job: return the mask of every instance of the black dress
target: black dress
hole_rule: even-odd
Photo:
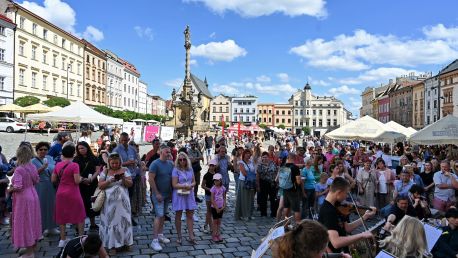
[[[91,208],[91,203],[92,205],[91,199],[98,185],[98,181],[95,177],[89,186],[82,183],[79,185],[81,194],[85,208],[86,213],[87,217],[91,218],[99,215],[99,212],[94,212]],[[96,171],[96,167],[99,166],[99,160],[95,157],[84,157],[78,156],[74,158],[74,162],[78,163],[80,170],[80,174],[82,178],[88,178],[89,174],[94,175]]]

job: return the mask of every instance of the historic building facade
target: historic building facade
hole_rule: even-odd
[[[0,14],[0,105],[8,104],[13,102],[14,95],[13,93],[14,59],[14,41],[15,25],[12,20],[3,15]]]
[[[84,46],[80,39],[65,31],[26,9],[16,3],[10,3],[6,11],[6,16],[10,19],[17,25],[15,36],[15,56],[14,63],[15,67],[14,90],[14,98],[30,95],[45,101],[48,97],[56,96],[63,97],[69,99],[70,101],[83,100],[83,68]]]
[[[439,80],[439,75],[437,75],[426,79],[424,82],[425,87],[424,92],[424,104],[425,108],[424,119],[424,125],[426,126],[435,122],[438,120],[438,94],[439,88],[438,90]]]
[[[151,114],[151,112],[148,112],[147,101],[147,90],[148,86],[147,83],[140,80],[139,83],[139,89],[138,94],[139,92],[138,101],[138,106],[139,104],[138,112],[144,114]]]
[[[122,110],[124,106],[123,105],[123,84],[124,66],[119,60],[116,54],[108,50],[104,50],[107,60],[107,89],[106,87],[107,95],[106,93],[107,99],[107,106],[115,110]]]
[[[369,87],[365,88],[361,95],[362,101],[362,105],[360,109],[360,117],[366,116],[367,115],[375,118],[375,114],[373,112],[373,100],[379,95],[387,89],[388,85],[384,85],[386,86],[376,87]]]
[[[275,125],[273,117],[274,117],[275,108],[275,104],[273,103],[259,103],[257,107],[258,107],[258,120],[260,124],[264,124],[268,127],[274,127]]]
[[[152,114],[155,115],[167,116],[166,107],[166,102],[162,97],[158,96],[151,96],[152,102]]]
[[[396,89],[394,89],[389,93],[390,103],[390,119],[406,127],[412,127],[412,86],[416,82],[402,82],[397,85]]]
[[[413,109],[412,126],[412,127],[418,130],[424,127],[424,117],[425,112],[424,107],[424,101],[425,85],[424,81],[422,81],[417,83],[412,86],[413,106],[412,111]]]
[[[231,121],[231,97],[226,96],[222,94],[220,94],[212,99],[210,105],[210,126],[214,126],[218,125],[224,118],[225,123],[229,125]]]
[[[139,82],[140,74],[134,65],[125,60],[118,58],[118,59],[123,65],[123,78],[122,82],[123,86],[123,109],[130,111],[139,112]]]
[[[440,107],[441,113],[439,117],[440,118],[444,117],[449,114],[456,116],[458,116],[458,110],[455,106],[458,102],[458,59],[453,62],[449,64],[446,68],[442,69],[439,76],[440,83],[439,88],[440,86]]]
[[[238,122],[247,123],[257,123],[258,110],[257,109],[257,97],[253,96],[246,96],[242,97],[231,97],[231,110],[232,118],[231,122],[233,123]]]
[[[302,90],[299,90],[292,95],[288,101],[294,111],[292,114],[292,130],[298,134],[303,127],[310,127],[313,135],[317,136],[321,136],[330,131],[348,122],[351,117],[351,113],[344,106],[343,102],[332,96],[314,96],[311,91],[311,86],[307,83]]]
[[[107,59],[105,53],[100,50],[96,47],[87,41],[83,39],[82,41],[84,45],[84,67],[85,71],[84,82],[84,103],[85,103],[91,106],[103,105],[104,107],[107,103],[106,98],[106,88],[107,83],[106,79],[106,75],[107,65],[106,67]]]

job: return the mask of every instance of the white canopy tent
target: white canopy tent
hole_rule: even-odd
[[[417,132],[417,130],[411,127],[408,127],[407,130],[408,134],[409,133],[408,137],[409,137],[415,133]]]
[[[409,139],[411,143],[428,145],[447,144],[453,144],[458,145],[458,117],[450,115],[444,117],[432,124],[413,134]]]
[[[26,118],[28,120],[41,120],[53,122],[61,122],[84,123],[107,124],[123,124],[123,120],[121,119],[110,117],[102,114],[94,110],[88,106],[83,103],[78,101],[72,104],[57,111],[50,112],[41,114],[35,114],[27,115]]]
[[[365,116],[356,120],[346,124],[341,127],[334,130],[324,135],[325,137],[336,140],[365,140],[377,142],[382,142],[391,143],[404,140],[406,135],[396,132],[392,129],[381,122],[369,116]]]
[[[409,136],[412,134],[412,131],[400,124],[394,121],[390,121],[384,124],[387,126],[388,126],[393,129],[393,131],[404,134],[405,135],[408,137]]]

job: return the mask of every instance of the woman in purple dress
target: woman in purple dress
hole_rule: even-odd
[[[17,160],[17,165],[12,180],[12,186],[7,190],[14,195],[13,196],[12,233],[12,243],[17,248],[26,248],[26,250],[22,257],[34,257],[34,249],[38,240],[40,239],[42,234],[41,217],[40,204],[37,192],[36,191],[35,186],[40,180],[37,169],[31,162],[34,155],[32,147],[26,144],[22,144],[18,149],[16,154]]]
[[[193,244],[196,243],[193,231],[193,217],[194,211],[197,207],[195,200],[193,188],[196,184],[192,168],[191,163],[186,153],[180,151],[175,162],[175,167],[172,172],[172,185],[173,189],[172,198],[172,207],[175,212],[175,224],[178,236],[177,243],[181,244],[182,240],[181,227],[181,222],[182,212],[186,210],[186,220],[189,236],[189,242]]]

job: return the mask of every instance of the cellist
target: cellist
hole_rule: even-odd
[[[326,197],[324,202],[320,209],[318,221],[326,227],[329,235],[329,242],[328,246],[331,252],[336,253],[344,252],[349,254],[349,250],[348,246],[364,239],[369,239],[373,238],[373,234],[369,231],[367,231],[353,235],[346,235],[364,223],[362,220],[366,220],[374,216],[376,212],[376,208],[372,207],[370,211],[366,211],[361,217],[361,218],[350,223],[349,216],[345,216],[340,213],[337,208],[341,202],[345,200],[350,190],[350,183],[345,179],[340,177],[336,177],[330,186],[330,190]]]

